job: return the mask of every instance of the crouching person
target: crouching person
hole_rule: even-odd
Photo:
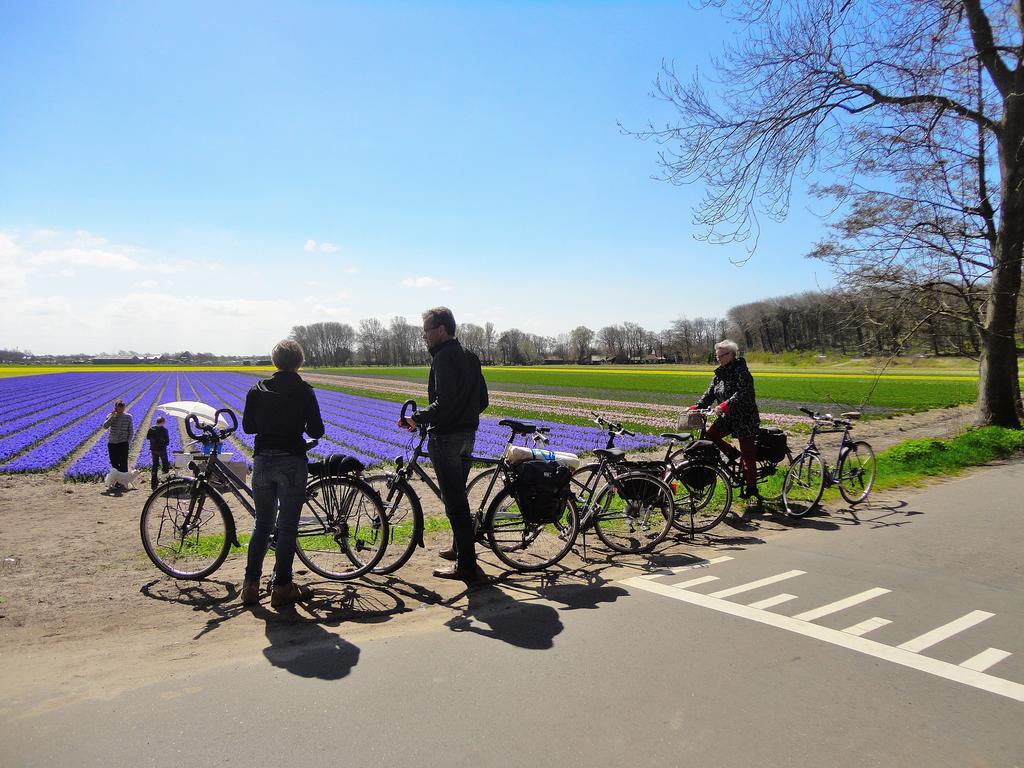
[[[250,606],[259,602],[259,586],[270,533],[277,523],[275,553],[274,586],[271,596],[271,605],[278,607],[309,598],[311,589],[294,584],[292,573],[299,519],[305,498],[307,463],[304,434],[314,438],[323,437],[324,427],[315,391],[297,373],[304,360],[303,348],[295,341],[286,339],[278,343],[272,351],[272,360],[278,371],[270,378],[259,382],[247,394],[243,417],[243,431],[255,435],[253,479],[255,526],[248,547],[248,558],[241,594],[242,603]]]

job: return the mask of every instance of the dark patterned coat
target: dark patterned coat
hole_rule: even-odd
[[[726,414],[720,418],[724,432],[738,438],[756,436],[760,421],[756,400],[753,378],[743,358],[734,358],[731,362],[716,368],[712,382],[697,404],[700,409],[726,403]]]

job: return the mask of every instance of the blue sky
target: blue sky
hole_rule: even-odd
[[[697,12],[687,2],[128,3],[0,1],[0,345],[45,353],[188,350],[261,354],[297,324],[404,316],[415,323],[425,307],[449,304],[458,320],[545,334],[631,321],[659,331],[681,316],[723,315],[734,304],[832,284],[827,268],[802,257],[824,230],[800,194],[786,223],[764,226],[757,252],[742,268],[732,264],[745,250],[695,241],[691,210],[703,190],[656,181],[658,146],[622,135],[617,123],[638,129],[674,119],[669,108],[649,96],[662,59],[674,59],[680,73],[707,67],[731,32],[715,11]]]

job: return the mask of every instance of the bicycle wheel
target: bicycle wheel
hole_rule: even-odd
[[[876,459],[873,450],[869,444],[863,441],[855,441],[848,447],[840,461],[837,472],[837,483],[842,496],[849,504],[856,504],[865,500],[870,493],[876,476]]]
[[[634,554],[650,551],[667,536],[674,518],[673,494],[670,488],[658,478],[642,472],[628,472],[614,477],[603,487],[594,500],[597,511],[594,519],[597,536],[608,547],[618,552]]]
[[[380,496],[388,522],[388,540],[384,555],[371,572],[378,574],[390,574],[405,565],[423,539],[424,523],[421,503],[414,489],[405,480],[397,481],[390,488],[388,482],[394,476],[384,475],[375,475],[363,478]]]
[[[802,453],[794,461],[787,470],[783,486],[782,499],[787,514],[796,517],[801,517],[809,513],[821,498],[825,483],[825,470],[823,461],[819,455],[812,453]]]
[[[363,481],[353,477],[335,477],[318,478],[306,488],[307,497],[301,513],[296,544],[296,554],[305,565],[322,577],[334,580],[345,580],[359,577],[374,568],[384,555],[388,543],[389,527],[381,501],[372,488]]]
[[[757,485],[758,493],[762,500],[770,502],[776,502],[781,500],[786,473],[793,460],[790,451],[787,447],[785,457],[778,463],[763,461],[757,461]]]
[[[554,564],[563,558],[575,541],[579,527],[579,514],[572,496],[567,497],[557,521],[552,523],[536,523],[525,519],[514,496],[509,488],[503,488],[495,497],[484,519],[483,528],[489,547],[500,560],[508,566],[518,571],[526,572],[539,570]]]
[[[667,483],[673,492],[674,513],[673,526],[684,533],[690,534],[708,531],[722,522],[731,508],[732,490],[728,475],[720,467],[713,465],[684,463],[675,468]]]
[[[570,482],[570,489],[575,495],[577,499],[580,503],[584,503],[590,491],[595,485],[593,478],[598,474],[600,465],[596,462],[582,465],[573,472]]]
[[[227,557],[234,535],[234,524],[227,505],[219,493],[211,489],[199,492],[193,505],[192,481],[183,478],[164,482],[150,495],[144,505],[140,520],[140,530],[143,547],[150,560],[163,572],[178,579],[202,579],[217,570]]]
[[[478,528],[486,513],[494,494],[503,486],[500,477],[495,477],[498,473],[498,467],[488,467],[469,479],[466,489],[470,511],[474,521],[474,525]],[[494,483],[490,482],[494,477]]]

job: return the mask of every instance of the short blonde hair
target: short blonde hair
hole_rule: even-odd
[[[304,351],[300,344],[296,341],[292,339],[284,339],[277,343],[273,349],[271,355],[272,361],[276,368],[282,371],[295,372],[301,367],[304,361]]]
[[[739,348],[737,343],[729,339],[725,339],[715,344],[714,350],[718,351],[721,350],[731,352],[736,357],[739,355]]]

